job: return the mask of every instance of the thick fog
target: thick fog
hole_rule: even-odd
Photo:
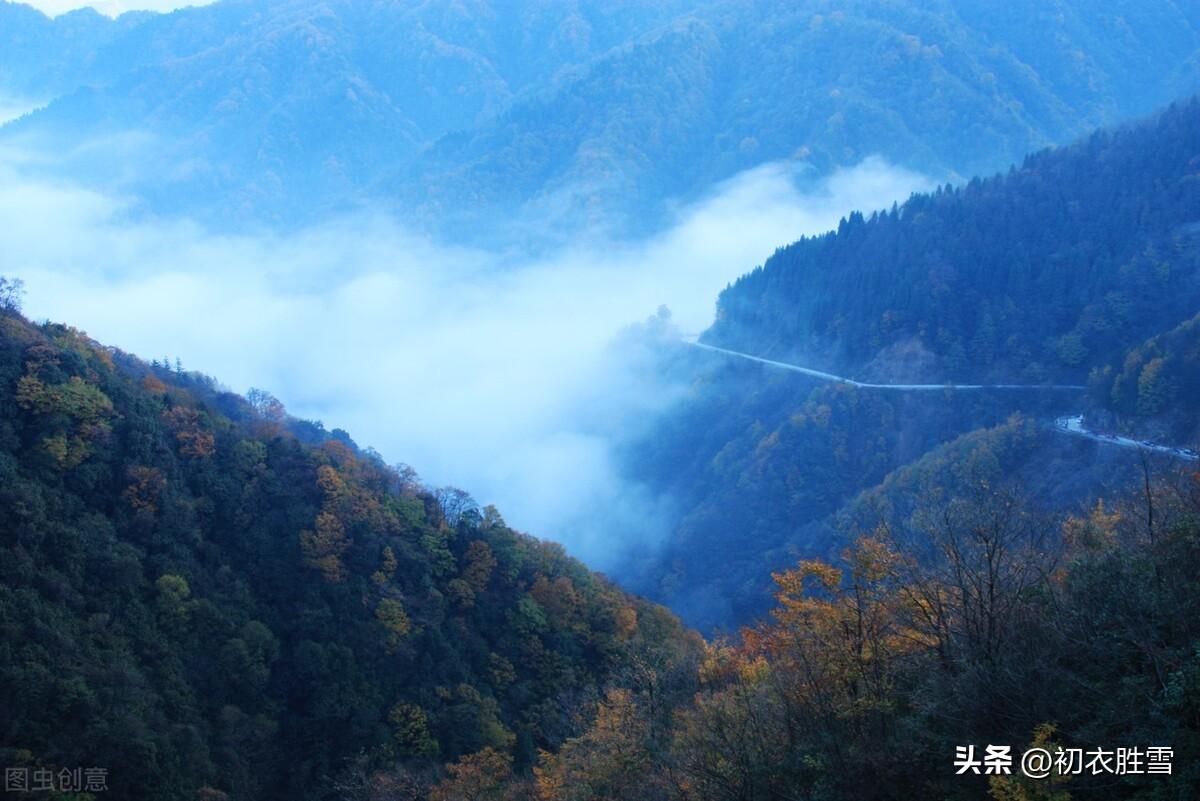
[[[147,358],[176,358],[239,392],[258,386],[278,395],[292,414],[348,430],[360,444],[374,446],[388,461],[412,464],[428,484],[462,486],[483,503],[496,503],[512,525],[560,542],[594,566],[605,568],[628,536],[647,536],[655,502],[620,481],[601,417],[633,427],[672,396],[672,388],[634,379],[627,352],[609,347],[618,331],[668,305],[681,331],[698,333],[711,321],[716,295],[729,282],[799,235],[830,229],[848,210],[884,207],[927,185],[921,177],[872,159],[799,190],[791,165],[768,164],[720,185],[703,201],[685,208],[667,230],[640,242],[595,241],[534,258],[439,245],[409,234],[392,220],[360,214],[293,234],[217,235],[189,222],[135,219],[128,202],[68,185],[31,179],[15,161],[0,171],[0,273],[25,279],[27,315],[71,323],[97,339]]]

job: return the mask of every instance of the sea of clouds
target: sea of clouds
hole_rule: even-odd
[[[796,164],[771,163],[740,174],[682,210],[663,232],[634,242],[579,236],[579,244],[533,255],[454,246],[414,235],[386,215],[359,212],[291,233],[219,234],[187,220],[148,217],[133,200],[38,176],[35,163],[9,154],[0,160],[0,273],[25,280],[29,317],[68,322],[101,341],[149,359],[171,357],[235,390],[263,387],[280,398],[292,414],[346,430],[390,461],[412,464],[428,484],[462,486],[483,503],[496,503],[513,526],[562,543],[598,569],[612,564],[626,539],[653,537],[656,500],[625,481],[614,458],[613,419],[627,436],[675,397],[674,388],[646,378],[633,364],[641,355],[612,346],[618,332],[667,305],[679,330],[695,334],[711,323],[716,296],[727,283],[797,237],[830,229],[850,210],[882,208],[928,186],[925,178],[873,159],[814,181]]]

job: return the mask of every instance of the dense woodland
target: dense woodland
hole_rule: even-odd
[[[571,742],[535,774],[542,799],[897,799],[993,799],[997,801],[1194,798],[1200,777],[1200,474],[1194,470],[1153,475],[1142,494],[1119,496],[1066,519],[1047,516],[1009,469],[1008,455],[1026,448],[1036,429],[1014,420],[993,430],[976,432],[939,449],[857,502],[858,518],[841,522],[849,544],[830,560],[804,560],[774,574],[774,605],[768,619],[744,630],[736,643],[710,645],[699,670],[700,688],[690,703],[667,719],[657,716],[653,698],[609,698],[590,733]],[[1154,741],[1174,747],[1174,773],[1169,777],[1090,775],[1043,783],[1012,776],[955,776],[952,763],[955,746],[969,743],[1078,748]],[[621,727],[612,719],[642,722]]]
[[[270,395],[252,392],[249,401],[222,391],[209,379],[141,362],[61,325],[33,326],[10,309],[0,316],[0,759],[7,766],[108,767],[112,799],[341,798],[335,788],[395,763],[429,767],[492,747],[523,769],[579,731],[579,719],[606,693],[628,685],[637,664],[668,672],[696,651],[697,643],[668,612],[624,594],[552,546],[511,531],[493,508],[478,509],[461,490],[428,491],[408,471],[392,469],[311,423],[290,420]]]
[[[1088,379],[1098,409],[1111,411],[1118,422],[1125,422],[1135,429],[1146,430],[1169,441],[1193,442],[1200,438],[1200,405],[1195,400],[1200,397],[1200,314],[1163,333],[1151,338],[1128,351],[1121,361],[1093,369]]]
[[[0,277],[0,766],[107,769],[104,794],[31,794],[61,801],[311,799],[315,801],[1124,801],[1189,801],[1200,797],[1200,467],[1053,432],[1055,415],[1084,412],[1090,425],[1190,446],[1200,435],[1200,101],[1193,98],[1144,121],[1035,154],[1005,174],[941,189],[789,246],[726,290],[706,342],[867,378],[1085,384],[1081,392],[892,394],[825,382],[682,346],[664,314],[629,337],[655,343],[654,372],[683,395],[619,446],[628,475],[669,512],[647,525],[647,547],[611,582],[454,488],[432,488],[338,430],[293,417],[266,391],[239,396],[176,363],[141,361],[64,324],[26,320],[19,281]],[[0,3],[0,87],[51,105],[3,129],[6,144],[88,152],[79,142],[141,128],[158,137],[131,174],[118,157],[72,179],[139,193],[139,209],[290,221],[356,201],[375,192],[450,226],[512,208],[604,219],[615,207],[649,225],[667,204],[746,167],[782,157],[826,171],[874,152],[943,173],[1020,152],[1196,85],[1200,18],[1191,4],[1017,2],[1009,14],[982,2],[713,3],[527,4],[508,16],[482,2],[463,6],[274,0],[108,20],[86,12],[55,19]],[[1171,775],[1087,775],[1039,783],[1017,776],[955,776],[957,746],[1171,747]]]
[[[674,344],[660,331],[663,371],[688,388],[686,398],[624,450],[628,473],[675,503],[663,549],[641,556],[614,574],[704,629],[734,628],[764,613],[770,602],[763,564],[779,569],[799,556],[825,556],[841,547],[832,522],[852,498],[939,444],[975,429],[1002,424],[1014,411],[1046,426],[1058,415],[1084,413],[1093,427],[1184,446],[1200,443],[1200,329],[1194,320],[1200,302],[1200,101],[1192,98],[1140,123],[1097,133],[1073,145],[1040,152],[1003,175],[914,197],[902,206],[867,217],[854,213],[835,231],[788,245],[721,294],[716,321],[703,340],[737,350],[882,381],[1068,383],[1088,386],[1088,392],[888,393],[834,385]],[[1044,490],[1037,497],[1050,508],[1073,509],[1131,474],[1136,459],[1043,432],[1028,472]],[[1064,470],[1062,449],[1073,449],[1077,464]]]
[[[870,373],[927,354],[922,375],[940,380],[1001,377],[1029,382],[1086,378],[1090,367],[1121,361],[1127,349],[1194,316],[1200,302],[1200,101],[1194,97],[1141,124],[1098,132],[1072,146],[1039,152],[1005,174],[911,198],[902,206],[871,215],[851,214],[835,232],[796,241],[723,292],[711,340],[754,352],[797,355]]]
[[[178,211],[220,225],[309,222],[369,198],[457,240],[486,231],[508,237],[515,217],[538,229],[539,236],[576,244],[583,225],[647,233],[669,220],[677,203],[699,198],[717,182],[769,161],[788,160],[819,176],[877,154],[893,164],[953,180],[1002,167],[1033,150],[1154,109],[1200,87],[1200,11],[1187,0],[1010,0],[1001,7],[986,0],[752,0],[581,0],[438,3],[344,0],[260,0],[214,3],[169,14],[127,14],[114,21],[86,9],[52,19],[21,5],[0,3],[0,94],[50,105],[0,130],[5,145],[42,151],[73,180],[135,193],[154,214]],[[136,157],[111,160],[70,154],[100,139],[121,143],[136,133]]]
[[[1148,471],[1144,488],[1065,518],[1045,515],[1012,465],[1036,440],[1036,427],[1020,419],[960,438],[889,477],[837,522],[847,546],[829,560],[804,560],[776,573],[772,614],[731,641],[701,642],[664,610],[628,597],[560,552],[508,529],[493,508],[480,510],[459,490],[430,491],[318,425],[291,420],[267,392],[233,397],[204,377],[132,358],[62,324],[31,325],[10,307],[0,317],[0,535],[0,700],[0,753],[8,766],[105,765],[112,798],[218,799],[301,798],[377,801],[767,801],[771,799],[1187,799],[1200,780],[1200,471]],[[963,743],[1078,747],[1170,745],[1174,770],[1170,776],[1084,776],[1039,785],[1014,776],[955,776],[954,748]],[[5,282],[0,299],[12,306],[15,285]]]

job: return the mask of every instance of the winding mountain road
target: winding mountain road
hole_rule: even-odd
[[[740,352],[705,344],[684,337],[683,343],[700,349],[740,358],[806,375],[823,380],[861,388],[870,389],[912,391],[935,391],[1030,390],[1081,391],[1087,388],[1081,385],[1039,384],[902,384],[865,382],[829,373],[782,362],[767,359]]]
[[[1041,384],[1036,385],[1018,384],[891,384],[864,382],[813,369],[701,343],[691,338],[682,338],[681,342],[699,349],[743,359],[827,381],[867,389],[914,391],[936,391],[1027,390],[1083,391],[1086,387],[1079,385]],[[1165,454],[1189,461],[1200,461],[1200,454],[1190,449],[1159,444],[1145,440],[1141,441],[1106,433],[1100,433],[1084,428],[1082,414],[1056,418],[1054,427],[1055,431],[1087,438],[1101,443]]]
[[[1136,440],[1112,434],[1095,432],[1084,427],[1082,415],[1062,416],[1055,420],[1055,429],[1061,432],[1084,437],[1101,443],[1165,454],[1189,461],[1200,461],[1200,454],[1190,449],[1159,444],[1146,440]]]

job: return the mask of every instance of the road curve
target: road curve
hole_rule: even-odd
[[[822,380],[867,389],[910,391],[933,391],[1030,390],[1081,391],[1087,389],[1080,385],[1022,384],[895,384],[864,382],[809,368],[759,357],[682,338],[683,343],[700,349],[735,357],[802,374]]]
[[[1056,390],[1083,391],[1085,386],[1075,385],[976,384],[888,384],[864,382],[817,370],[701,343],[685,338],[679,341],[690,346],[798,373],[822,380],[853,386],[859,388],[908,391],[965,390]],[[1099,433],[1084,428],[1081,415],[1059,417],[1055,421],[1055,431],[1084,437],[1101,443],[1165,454],[1189,461],[1200,461],[1200,453],[1189,449],[1130,439],[1111,434]]]
[[[1055,429],[1064,433],[1076,435],[1101,443],[1165,454],[1189,461],[1200,461],[1200,455],[1191,449],[1160,444],[1145,440],[1136,440],[1112,434],[1095,432],[1083,426],[1083,415],[1062,416],[1055,420]]]

